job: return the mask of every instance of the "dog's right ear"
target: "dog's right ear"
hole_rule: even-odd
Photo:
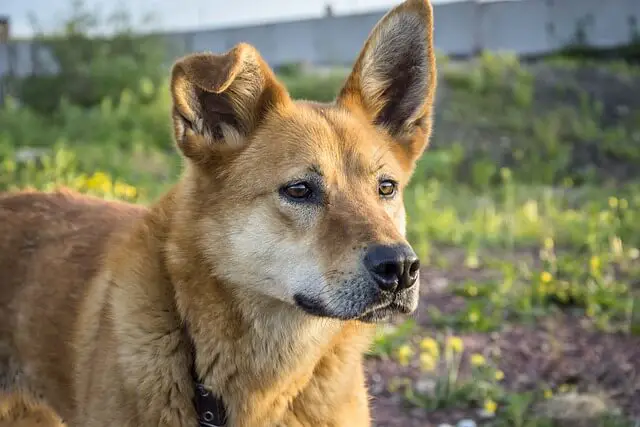
[[[206,159],[214,150],[242,146],[248,137],[257,127],[271,109],[282,107],[291,101],[287,91],[254,47],[242,42],[223,55],[203,53],[189,55],[176,62],[172,70],[171,87],[173,110],[174,133],[177,144],[185,156],[197,162]]]

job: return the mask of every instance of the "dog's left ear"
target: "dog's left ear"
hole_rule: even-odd
[[[421,155],[427,144],[430,136],[432,124],[432,112],[436,83],[436,65],[433,41],[433,17],[432,8],[428,0],[407,0],[386,14],[374,28],[360,53],[351,73],[337,98],[337,103],[350,109],[364,114],[368,120],[386,131],[404,147],[410,160],[414,161]]]

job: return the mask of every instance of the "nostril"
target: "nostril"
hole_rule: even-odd
[[[406,278],[404,282],[404,287],[408,288],[412,286],[416,283],[419,272],[420,264],[419,259],[415,258],[407,260],[407,273]]]
[[[410,261],[408,272],[410,277],[413,278],[417,277],[418,271],[419,273],[420,264],[419,259],[414,259],[416,260]]]
[[[374,269],[374,273],[381,277],[391,281],[397,280],[397,279],[401,274],[400,270],[401,268],[400,264],[393,262],[385,262],[377,265]]]

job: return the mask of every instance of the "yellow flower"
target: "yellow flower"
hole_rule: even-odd
[[[98,171],[93,174],[85,183],[88,189],[93,190],[99,190],[106,194],[110,193],[112,189],[112,181],[110,177],[106,173]]]
[[[553,392],[549,389],[545,389],[543,393],[545,399],[549,399],[553,396]]]
[[[130,185],[120,182],[116,182],[114,189],[114,194],[118,197],[124,197],[130,199],[134,199],[137,193],[136,188]]]
[[[461,338],[455,336],[451,336],[447,338],[446,345],[448,349],[450,349],[455,353],[460,353],[462,352],[464,348],[464,344]]]
[[[475,254],[470,254],[466,257],[465,262],[465,266],[471,269],[475,269],[479,267],[480,263],[478,256]]]
[[[591,257],[590,262],[590,268],[592,272],[596,272],[599,270],[600,266],[600,259],[599,257],[594,255],[594,256]]]
[[[569,386],[565,384],[561,385],[558,389],[560,393],[565,393],[569,391]]]
[[[523,207],[523,211],[524,213],[526,218],[531,222],[537,222],[539,218],[537,202],[532,200],[528,200]]]
[[[497,369],[494,375],[494,376],[497,381],[501,381],[503,380],[505,375],[503,371]]]
[[[475,311],[473,311],[469,313],[468,318],[471,323],[477,323],[479,319],[479,314]]]
[[[511,179],[511,171],[509,168],[503,167],[500,169],[500,173],[504,181]]]
[[[493,414],[496,412],[497,408],[497,403],[491,399],[487,399],[484,403],[484,411],[489,414]]]
[[[430,353],[424,352],[420,354],[420,367],[423,372],[430,372],[434,370],[436,366],[436,360]]]
[[[542,271],[540,278],[543,284],[544,283],[549,283],[553,278],[552,274],[546,271],[544,271],[543,273]]]
[[[481,366],[485,364],[487,362],[486,361],[483,355],[476,353],[471,356],[471,364],[475,366]]]
[[[478,292],[478,288],[475,286],[469,286],[467,290],[467,294],[470,296],[477,296]]]
[[[617,207],[618,205],[618,199],[615,197],[610,197],[608,200],[608,202],[609,206],[613,209]]]
[[[628,254],[629,258],[634,259],[634,260],[639,258],[640,256],[640,250],[637,248],[631,248],[630,250],[629,248]]]
[[[397,358],[399,363],[403,366],[407,366],[409,363],[410,359],[413,354],[413,350],[409,345],[405,344],[400,346],[397,350]]]
[[[548,237],[544,239],[544,247],[549,250],[554,248],[554,242],[553,238],[549,237]]]
[[[439,354],[439,347],[438,342],[431,338],[426,338],[422,339],[420,343],[420,348],[435,358],[438,358]]]
[[[623,210],[628,208],[628,201],[625,199],[620,199],[619,202],[620,208],[623,209]]]
[[[623,243],[620,237],[616,236],[615,236],[611,238],[610,239],[610,244],[611,250],[615,256],[622,256],[624,251],[623,250]]]

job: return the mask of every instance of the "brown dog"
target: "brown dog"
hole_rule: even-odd
[[[183,176],[176,186],[150,208],[104,201],[67,192],[7,194],[0,198],[0,385],[6,392],[45,402],[72,427],[152,426],[197,427],[193,369],[207,388],[223,400],[230,427],[299,426],[367,426],[371,424],[362,362],[375,323],[416,309],[418,298],[418,260],[405,238],[405,215],[402,193],[429,138],[436,78],[431,5],[425,0],[408,0],[388,13],[372,32],[335,103],[328,105],[293,100],[255,49],[242,43],[223,55],[194,54],[175,63],[171,83],[175,140],[186,161]]]

